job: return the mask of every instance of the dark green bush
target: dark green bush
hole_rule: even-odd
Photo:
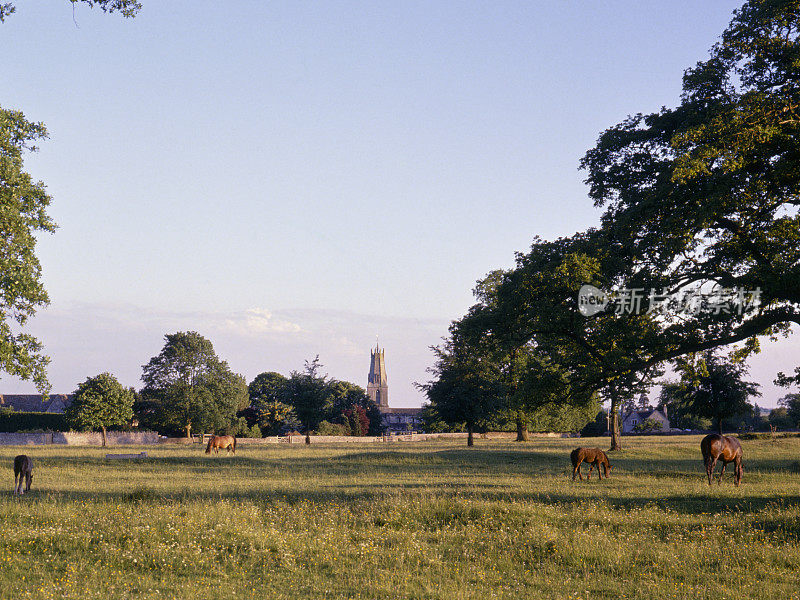
[[[35,430],[46,431],[69,431],[64,415],[59,413],[31,412],[19,412],[4,410],[0,410],[0,432],[18,432]]]

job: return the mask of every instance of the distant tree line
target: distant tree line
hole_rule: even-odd
[[[381,413],[362,388],[352,383],[330,378],[324,373],[318,357],[306,362],[303,371],[293,371],[288,378],[276,372],[262,372],[248,386],[243,376],[233,373],[227,363],[217,356],[211,342],[195,331],[166,334],[164,348],[143,367],[142,390],[125,389],[109,372],[89,378],[78,386],[72,403],[66,411],[66,423],[74,429],[102,431],[104,441],[107,428],[129,428],[135,419],[139,427],[154,430],[167,435],[189,436],[195,433],[209,433],[256,437],[297,432],[360,436],[381,434]]]

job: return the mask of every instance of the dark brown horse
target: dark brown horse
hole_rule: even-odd
[[[17,455],[14,460],[14,467],[15,481],[14,488],[15,494],[20,494],[27,493],[30,489],[33,478],[33,474],[32,472],[33,466],[32,459],[26,455]],[[25,482],[25,488],[23,492],[23,478]]]
[[[743,472],[742,459],[742,450],[740,442],[737,438],[725,436],[718,434],[709,434],[701,442],[701,449],[708,479],[709,485],[712,484],[714,470],[718,460],[722,460],[723,465],[719,477],[719,484],[721,484],[722,476],[728,463],[733,462],[735,466],[734,476],[734,480],[736,487],[740,485]]]
[[[581,464],[585,462],[590,465],[590,470],[587,476],[587,480],[590,479],[592,470],[596,465],[599,478],[602,479],[603,473],[608,478],[612,468],[606,455],[603,451],[597,448],[585,448],[581,447],[571,451],[571,459],[573,467],[573,482],[577,474],[582,481]],[[601,473],[601,464],[604,470]]]
[[[209,454],[213,450],[215,454],[219,454],[219,449],[227,449],[228,453],[232,452],[235,456],[236,444],[236,438],[233,436],[220,436],[212,435],[209,440],[205,453]]]

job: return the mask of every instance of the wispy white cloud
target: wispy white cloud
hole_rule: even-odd
[[[277,318],[268,310],[263,308],[252,308],[244,311],[236,312],[224,315],[219,315],[219,322],[217,322],[216,315],[208,315],[207,321],[210,321],[211,330],[222,330],[244,336],[252,336],[276,333],[283,334],[301,333],[302,328],[299,324]]]

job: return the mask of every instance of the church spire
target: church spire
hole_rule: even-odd
[[[371,362],[368,380],[367,392],[369,396],[379,408],[388,408],[388,384],[386,372],[384,350],[380,348],[376,339],[376,345],[375,349],[371,351]]]

